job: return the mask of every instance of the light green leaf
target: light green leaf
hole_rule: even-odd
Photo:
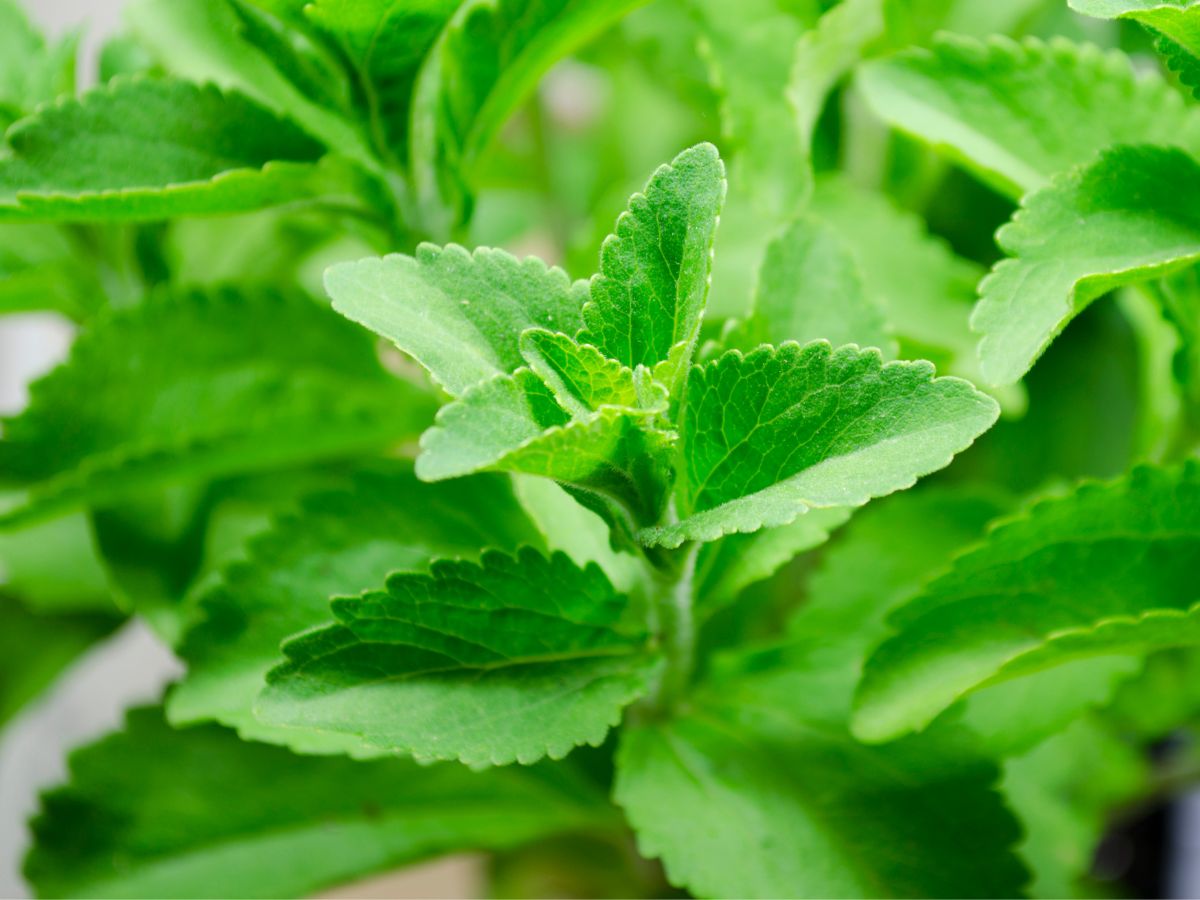
[[[894,126],[932,144],[1012,198],[1045,186],[1054,175],[1093,159],[1098,152],[1121,143],[1149,143],[1200,150],[1200,111],[1186,107],[1180,94],[1155,73],[1136,74],[1127,55],[1058,39],[1047,44],[1032,38],[1019,43],[999,36],[983,41],[944,34],[930,50],[913,49],[863,67],[858,84],[875,112]]]
[[[346,193],[332,161],[318,164],[323,148],[298,129],[242,96],[185,82],[121,77],[77,100],[67,100],[43,109],[8,129],[6,151],[0,154],[0,219],[144,219],[246,211],[273,205]]]
[[[1095,896],[1095,884],[1087,882],[1099,844],[1116,812],[1147,789],[1150,773],[1146,759],[1138,749],[1125,742],[1094,716],[1079,720],[1019,758],[1005,761],[1002,788],[1007,803],[1021,822],[1025,834],[1018,851],[1034,875],[1029,896],[1048,898]]]
[[[809,216],[800,216],[768,245],[758,277],[751,316],[725,336],[725,345],[749,351],[761,344],[781,344],[787,341],[807,342],[823,338],[836,346],[850,343],[880,348],[887,357],[895,356],[895,343],[888,332],[879,302],[868,294],[854,258],[834,227]]]
[[[76,35],[68,35],[54,45],[48,45],[45,39],[30,22],[21,4],[15,0],[0,0],[0,130],[7,128],[12,122],[31,112],[40,104],[52,101],[60,95],[73,93],[75,89],[75,61],[78,40]]]
[[[1091,301],[1117,287],[1162,276],[1189,266],[1200,259],[1200,220],[1190,199],[1200,193],[1200,164],[1181,150],[1147,146],[1115,148],[1103,153],[1097,162],[1059,177],[1049,186],[1028,196],[1011,222],[998,232],[997,241],[1010,258],[1000,261],[980,286],[981,298],[972,318],[972,327],[982,335],[979,350],[985,380],[995,384],[1010,384],[1022,377],[1061,330]]]
[[[616,593],[598,566],[579,568],[562,553],[546,558],[531,548],[514,557],[487,551],[479,564],[441,560],[433,563],[430,575],[397,574],[388,579],[386,590],[333,601],[338,624],[302,635],[283,645],[289,661],[272,672],[256,711],[265,723],[358,736],[369,747],[412,754],[417,760],[456,759],[474,767],[561,758],[580,743],[601,744],[609,728],[619,723],[622,709],[648,691],[658,660],[647,648],[647,635],[631,622],[627,599]]]
[[[290,119],[329,148],[355,161],[368,171],[379,172],[380,166],[361,131],[337,112],[324,107],[291,82],[265,54],[242,37],[242,22],[227,2],[208,0],[133,0],[122,8],[129,26],[167,70],[195,82],[212,83],[228,90],[235,90]]]
[[[358,101],[363,118],[368,122],[373,144],[381,157],[407,162],[411,100],[419,68],[458,5],[458,0],[426,0],[420,3],[397,3],[392,0],[315,0],[304,9],[308,20],[318,26],[344,52],[356,71],[362,90]]]
[[[955,255],[943,241],[929,234],[921,218],[899,208],[881,193],[865,190],[844,179],[828,176],[817,179],[810,209],[812,214],[835,229],[856,264],[871,304],[881,307],[890,333],[899,339],[901,356],[930,358],[946,372],[977,381],[976,337],[970,333],[968,322],[978,283],[984,272],[981,266]],[[1005,396],[1005,407],[1020,407],[1019,397]]]
[[[115,614],[89,613],[44,616],[33,613],[4,589],[0,587],[0,735],[5,724],[29,702],[38,696],[62,671],[91,646],[111,633],[121,620]]]
[[[514,847],[558,832],[610,821],[604,800],[578,775],[559,766],[474,773],[460,766],[421,767],[399,758],[369,762],[297,757],[282,749],[240,742],[232,733],[214,726],[175,731],[165,726],[157,709],[138,709],[129,714],[125,728],[73,753],[68,783],[42,795],[42,810],[32,823],[35,843],[26,860],[25,874],[43,897],[263,897],[304,896],[366,875],[450,852]]]
[[[708,291],[713,242],[725,190],[724,167],[714,146],[704,143],[680,153],[672,162],[657,169],[642,193],[634,195],[601,248],[600,273],[592,278],[590,299],[583,309],[585,328],[579,338],[627,366],[645,365],[651,368],[670,359],[676,374],[683,375],[696,343]],[[663,379],[670,389],[674,379]]]
[[[796,44],[787,89],[788,98],[793,108],[796,124],[800,134],[800,152],[805,159],[810,152],[815,128],[829,93],[865,56],[868,48],[885,34],[885,0],[846,0],[828,10],[813,28],[805,33]]]
[[[1159,31],[1186,48],[1195,56],[1200,56],[1200,3],[1195,0],[1068,0],[1069,6],[1077,12],[1090,16],[1107,19],[1130,19]]]
[[[586,282],[572,283],[562,269],[547,266],[535,257],[519,260],[503,251],[484,248],[469,252],[454,244],[441,248],[422,243],[413,257],[398,255],[337,265],[327,271],[325,284],[337,311],[392,341],[400,349],[414,356],[451,395],[459,396],[469,387],[503,373],[510,373],[523,364],[518,343],[521,332],[534,326],[573,333],[582,323],[580,311],[587,294]]]
[[[77,246],[62,228],[46,224],[0,224],[0,315],[35,310],[54,310],[75,319],[84,319],[104,303],[104,297],[95,272]]]
[[[296,514],[284,517],[248,545],[245,559],[232,562],[190,599],[203,619],[189,631],[178,652],[189,672],[168,696],[167,715],[173,724],[190,724],[210,718],[237,729],[243,737],[286,744],[304,750],[362,749],[351,735],[318,735],[268,727],[256,721],[251,710],[269,669],[278,661],[280,642],[289,636],[332,621],[328,598],[373,588],[394,571],[423,571],[435,555],[475,558],[483,546],[515,550],[520,544],[541,544],[539,535],[517,503],[506,480],[484,475],[435,486],[421,484],[404,464],[360,473],[349,490],[307,497]]]
[[[696,567],[696,592],[699,617],[706,618],[735,600],[744,589],[770,577],[799,554],[819,546],[851,516],[850,508],[812,509],[789,525],[759,531],[752,534],[730,534],[701,548]]]
[[[827,704],[829,675],[818,659],[784,657],[774,661],[746,661],[746,672],[716,677],[693,698],[686,713],[674,720],[638,724],[623,732],[614,794],[635,829],[642,855],[662,858],[669,880],[699,896],[775,897],[1018,896],[1026,876],[1011,850],[1020,830],[991,788],[997,770],[971,752],[961,732],[945,730],[876,749],[858,745],[845,729],[844,710]],[[903,852],[879,852],[888,846]]]
[[[917,593],[924,582],[947,566],[953,557],[982,537],[986,524],[1007,509],[1004,495],[987,488],[965,486],[953,488],[918,488],[873,503],[857,514],[822,558],[809,583],[809,598],[792,616],[788,629],[791,638],[815,642],[832,641],[846,645],[855,662],[855,679],[864,656],[886,635],[885,615]]]
[[[282,75],[304,95],[324,106],[339,112],[348,112],[350,107],[351,75],[342,64],[316,37],[299,9],[270,9],[252,0],[226,0],[239,19],[238,34],[248,43],[262,52]]]
[[[644,544],[676,547],[686,540],[713,540],[727,534],[789,524],[812,508],[861,506],[870,499],[912,486],[918,477],[944,467],[995,422],[998,412],[995,402],[958,378],[934,378],[933,366],[925,362],[882,362],[878,351],[863,351],[851,345],[834,351],[826,341],[762,348],[746,356],[733,350],[706,366],[691,368],[687,404],[679,427],[684,455],[678,491],[679,523],[644,529],[637,535]]]
[[[415,93],[411,139],[411,165],[423,216],[434,235],[444,235],[465,220],[478,164],[497,133],[551,65],[602,32],[646,0],[468,0],[460,6],[428,56],[419,75]]]
[[[635,524],[656,520],[665,496],[664,453],[674,436],[655,427],[654,419],[668,408],[665,389],[651,381],[645,367],[635,373],[602,355],[593,347],[577,344],[565,335],[534,330],[522,337],[522,349],[542,375],[526,367],[472,387],[459,400],[440,409],[435,426],[422,436],[416,472],[424,480],[440,480],[487,469],[538,475],[599,493],[619,503]]]
[[[114,610],[111,588],[98,555],[88,517],[83,513],[75,513],[16,531],[0,532],[0,584],[17,596],[33,613],[58,615],[67,612],[110,612]]]
[[[868,663],[858,693],[855,732],[867,740],[884,740],[924,726],[946,707],[979,688],[1086,657],[1142,654],[1157,648],[1200,643],[1200,596],[1193,579],[1200,553],[1200,465],[1190,463],[1176,469],[1137,468],[1125,479],[1107,485],[1087,484],[1070,495],[1034,506],[1026,515],[995,529],[981,547],[957,559],[953,569],[894,615],[895,635],[882,645]]]
[[[80,336],[67,362],[32,387],[30,408],[5,424],[5,438],[0,444],[0,472],[23,487],[0,515],[0,525],[10,526],[82,505],[101,506],[162,486],[385,448],[411,438],[429,421],[433,406],[430,396],[382,370],[368,335],[305,296],[224,289],[208,293],[160,294],[138,307],[108,314]]]

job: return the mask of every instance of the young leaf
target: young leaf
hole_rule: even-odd
[[[85,651],[112,632],[121,620],[116,614],[94,613],[81,613],[66,615],[38,615],[31,611],[15,597],[0,588],[0,729],[29,702],[35,698],[69,665]]]
[[[946,151],[954,160],[970,168],[1002,192],[1014,197],[1045,186],[1054,175],[1090,160],[1100,151],[1121,143],[1149,143],[1200,150],[1200,111],[1186,107],[1181,96],[1154,73],[1136,74],[1128,57],[1118,51],[1103,51],[1091,45],[1077,45],[1061,39],[1046,43],[1031,38],[1019,43],[996,35],[987,42],[944,34],[930,50],[912,49],[887,59],[869,63],[861,71],[859,85],[875,112],[894,126]]]
[[[618,503],[635,524],[656,520],[664,497],[663,456],[674,435],[654,427],[654,419],[668,408],[665,390],[651,380],[645,367],[635,373],[565,335],[533,329],[523,334],[520,347],[533,368],[524,368],[472,387],[457,401],[439,410],[435,426],[423,435],[416,473],[425,480],[440,480],[487,469],[538,475],[603,495]]]
[[[751,316],[725,336],[725,345],[749,351],[761,344],[781,344],[787,341],[807,342],[824,338],[837,347],[849,343],[879,348],[888,356],[895,356],[895,342],[888,333],[882,310],[875,298],[868,295],[854,258],[834,227],[812,217],[800,216],[768,245],[758,277]]]
[[[995,384],[1011,384],[1023,376],[1055,337],[1089,302],[1117,287],[1165,275],[1191,265],[1200,258],[1200,221],[1190,200],[1200,191],[1200,164],[1180,150],[1147,146],[1113,148],[1092,164],[1055,179],[1050,186],[1028,196],[1011,222],[999,231],[997,241],[1010,258],[1000,261],[980,286],[981,298],[972,317],[972,327],[982,334],[979,352],[985,380]]]
[[[226,289],[208,293],[160,294],[137,307],[108,314],[80,337],[64,365],[33,386],[30,407],[17,418],[8,420],[0,447],[0,473],[24,486],[0,517],[0,526],[10,526],[80,505],[100,506],[159,486],[380,449],[413,437],[431,417],[432,398],[385,372],[376,358],[368,335],[304,296]]]
[[[708,290],[713,241],[725,190],[724,167],[714,146],[702,144],[684,151],[653,174],[642,193],[635,194],[617,221],[614,234],[606,239],[601,250],[600,273],[591,280],[591,296],[583,311],[585,326],[579,340],[597,346],[605,355],[631,368],[642,364],[651,368],[672,358],[673,375],[685,372],[698,336]],[[671,388],[674,378],[661,379]]]
[[[527,547],[515,557],[487,551],[479,564],[441,560],[433,563],[430,575],[397,574],[388,579],[386,590],[333,601],[338,624],[302,635],[283,645],[289,661],[273,671],[256,709],[260,719],[269,724],[356,735],[369,747],[410,754],[419,760],[456,759],[474,767],[561,758],[581,743],[599,744],[620,718],[622,709],[647,691],[658,665],[644,632],[629,623],[628,600],[616,593],[598,566],[579,568],[560,552],[548,558]]]
[[[287,202],[345,192],[329,164],[318,165],[323,148],[297,128],[243,96],[177,80],[118,79],[81,97],[44,108],[8,130],[6,152],[0,155],[0,219],[144,219],[246,211]]]
[[[459,4],[457,0],[430,0],[417,4],[398,4],[389,0],[315,0],[304,9],[307,19],[320,28],[342,50],[353,66],[362,89],[359,101],[377,151],[382,157],[407,162],[410,109],[418,71],[424,59]]]
[[[1080,14],[1107,19],[1129,19],[1138,22],[1164,34],[1187,49],[1194,56],[1200,56],[1200,4],[1195,0],[1068,0],[1069,6]]]
[[[425,61],[415,89],[411,146],[413,175],[425,220],[433,224],[433,233],[447,232],[464,220],[478,163],[497,133],[542,76],[554,63],[606,29],[646,0],[468,0],[460,6]]]
[[[948,705],[982,687],[1085,657],[1144,653],[1155,648],[1200,643],[1200,608],[1193,576],[1200,554],[1200,465],[1190,463],[1176,469],[1137,468],[1126,479],[1106,485],[1087,484],[1068,496],[1038,504],[1028,514],[996,529],[978,549],[959,558],[952,569],[893,617],[897,631],[870,659],[858,690],[855,733],[869,740],[885,740],[924,726]]]
[[[558,766],[473,773],[461,766],[421,767],[400,758],[368,762],[296,756],[278,748],[241,742],[231,732],[212,726],[175,731],[165,726],[157,709],[132,710],[124,729],[76,751],[71,757],[69,782],[42,795],[42,811],[33,821],[34,844],[25,862],[25,875],[43,897],[303,896],[379,871],[451,852],[514,847],[563,831],[607,822],[606,804],[581,777]]]
[[[325,283],[336,311],[383,336],[417,359],[450,395],[459,396],[470,387],[495,376],[510,373],[523,364],[518,343],[521,332],[533,326],[574,333],[582,322],[580,311],[587,294],[586,282],[571,283],[565,272],[531,257],[521,261],[501,250],[482,248],[469,252],[454,244],[441,248],[422,243],[413,257],[396,255],[333,266],[326,272]]]
[[[699,896],[801,897],[1018,896],[1026,875],[1010,848],[1020,836],[1018,827],[991,788],[998,774],[993,766],[970,753],[962,733],[949,729],[879,748],[861,747],[846,731],[843,709],[827,701],[830,677],[819,660],[785,657],[773,664],[749,661],[746,673],[720,674],[701,690],[678,719],[636,725],[625,730],[618,754],[615,799],[627,811],[643,855],[662,858],[670,882]],[[903,852],[879,853],[879,847],[903,848]]]
[[[860,506],[869,500],[910,486],[921,476],[943,467],[993,424],[999,412],[994,401],[957,378],[934,378],[934,368],[927,362],[895,362],[884,365],[877,351],[863,351],[851,345],[834,351],[826,341],[802,346],[787,343],[778,349],[763,347],[746,356],[733,350],[708,365],[691,369],[680,429],[684,458],[680,460],[679,523],[643,529],[637,537],[646,544],[676,547],[688,540],[710,541],[730,533],[789,524],[812,508]]]
[[[356,475],[352,489],[306,497],[296,514],[287,516],[249,544],[245,559],[232,562],[191,599],[203,619],[189,631],[178,653],[188,667],[187,675],[169,694],[166,713],[173,724],[190,724],[210,718],[237,729],[243,737],[288,744],[295,749],[360,749],[353,736],[311,734],[261,725],[253,716],[252,707],[285,638],[331,621],[330,596],[371,589],[394,571],[423,571],[435,555],[476,557],[481,546],[515,550],[521,544],[540,544],[539,534],[519,506],[507,482],[494,476],[480,476],[435,486],[422,484],[405,465],[369,470]]]

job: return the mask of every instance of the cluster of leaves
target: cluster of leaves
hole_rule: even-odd
[[[99,86],[75,96],[74,41],[50,44],[0,1],[0,313],[53,312],[78,328],[68,360],[31,386],[29,407],[4,421],[0,452],[0,723],[38,695],[74,658],[134,614],[149,624],[187,669],[157,707],[132,711],[123,729],[75,752],[66,783],[44,795],[24,872],[43,896],[295,896],[441,854],[485,850],[496,895],[901,896],[1090,896],[1093,853],[1104,831],[1196,770],[1190,742],[1152,758],[1146,749],[1198,721],[1200,526],[1200,216],[1200,4],[1190,0],[841,0],[463,0],[135,0],[126,33],[103,48]],[[586,279],[498,247],[537,247]]]

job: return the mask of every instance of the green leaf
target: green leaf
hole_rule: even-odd
[[[123,220],[237,212],[346,192],[331,162],[318,164],[323,149],[303,132],[243,96],[185,82],[141,78],[119,78],[77,100],[66,100],[17,123],[6,133],[7,150],[0,154],[0,219]]]
[[[23,486],[0,517],[0,526],[11,526],[81,505],[102,506],[160,486],[380,449],[411,438],[430,420],[432,401],[428,395],[386,373],[377,360],[369,336],[306,297],[224,289],[207,293],[159,294],[138,307],[108,314],[80,337],[66,363],[32,387],[30,408],[5,424],[5,438],[0,444],[0,471]]]
[[[642,193],[634,195],[601,248],[600,272],[592,278],[590,299],[583,309],[585,327],[579,340],[597,346],[605,355],[630,367],[668,363],[672,376],[683,374],[694,350],[704,312],[709,283],[713,243],[725,189],[724,168],[715,146],[703,143],[680,153],[672,162],[657,169]],[[672,388],[674,377],[661,379]]]
[[[1180,44],[1163,35],[1159,35],[1155,42],[1155,49],[1168,69],[1175,73],[1182,85],[1189,89],[1194,98],[1200,99],[1200,60]]]
[[[888,332],[879,303],[868,294],[854,258],[834,227],[809,216],[800,216],[768,245],[758,277],[751,316],[725,336],[725,345],[750,351],[760,344],[781,344],[787,341],[808,342],[822,338],[837,346],[850,343],[880,348],[887,357],[895,356],[895,343]]]
[[[1200,56],[1200,4],[1194,0],[1068,0],[1070,8],[1082,14],[1105,19],[1121,18],[1133,20],[1159,31],[1186,48],[1195,56]]]
[[[995,422],[998,412],[995,402],[958,378],[934,378],[933,366],[925,362],[882,362],[878,351],[863,351],[853,346],[833,350],[827,342],[761,348],[746,356],[733,350],[708,365],[691,368],[680,432],[684,452],[677,498],[680,522],[641,530],[638,537],[644,544],[676,547],[686,540],[711,541],[724,535],[789,524],[812,508],[861,506],[870,499],[912,486],[918,477],[944,467]]]
[[[54,45],[48,45],[45,39],[30,22],[21,4],[15,0],[0,0],[0,130],[7,128],[12,122],[31,112],[40,104],[52,101],[60,95],[73,93],[75,89],[75,64],[78,38],[70,34]]]
[[[395,573],[384,590],[333,601],[338,624],[297,637],[283,646],[289,661],[272,672],[257,707],[258,716],[267,723],[357,736],[369,747],[412,755],[419,760],[456,759],[474,767],[561,758],[581,743],[600,744],[625,707],[648,691],[658,660],[647,648],[647,635],[632,623],[627,599],[616,593],[598,566],[579,568],[560,552],[548,558],[527,547],[516,557],[486,551],[480,563],[434,561],[429,575]]]
[[[955,555],[981,538],[987,523],[1007,509],[1003,494],[985,487],[965,486],[950,488],[920,488],[894,495],[867,507],[855,516],[822,558],[809,583],[809,599],[794,612],[787,630],[794,639],[836,641],[856,647],[857,663],[886,635],[885,617],[892,609],[915,596],[924,582],[947,566]]]
[[[1067,496],[1038,504],[1025,515],[994,530],[982,546],[956,560],[954,568],[894,615],[895,634],[870,659],[858,690],[855,733],[868,740],[885,740],[922,727],[956,700],[986,686],[1087,657],[1143,654],[1152,649],[1200,643],[1200,600],[1193,576],[1200,554],[1200,465],[1190,463],[1175,469],[1137,468],[1126,478],[1108,485],[1088,484]]]
[[[805,160],[810,153],[814,132],[829,93],[865,56],[869,47],[885,35],[885,0],[846,0],[829,9],[820,19],[814,28],[806,32],[796,44],[787,87],[787,96],[792,106],[800,136],[800,152]]]
[[[396,3],[391,0],[315,0],[304,9],[307,19],[319,27],[343,52],[353,66],[362,87],[358,101],[364,119],[368,122],[374,146],[381,157],[407,161],[411,103],[419,68],[458,5],[458,0],[427,0],[417,4]]]
[[[1011,258],[1000,261],[980,286],[981,298],[972,318],[972,327],[982,335],[979,350],[985,380],[995,384],[1010,384],[1021,378],[1064,327],[1093,300],[1114,288],[1176,272],[1200,260],[1200,223],[1190,199],[1200,193],[1200,164],[1180,150],[1146,146],[1117,148],[1104,152],[1097,162],[1054,179],[1051,185],[1026,197],[1015,217],[996,236],[1001,247]]]
[[[674,434],[655,428],[654,419],[668,408],[665,390],[650,379],[648,370],[641,366],[636,373],[601,355],[594,347],[578,344],[565,335],[532,329],[523,336],[520,345],[534,369],[520,368],[512,376],[502,375],[469,389],[460,399],[440,409],[435,426],[422,436],[416,472],[425,480],[441,480],[488,469],[543,476],[599,494],[620,504],[632,525],[657,520],[665,495],[664,456]]]
[[[1020,43],[998,36],[982,41],[944,34],[930,50],[913,49],[863,67],[858,84],[875,112],[894,126],[937,147],[1012,198],[1046,186],[1054,175],[1093,159],[1098,152],[1121,143],[1160,144],[1200,150],[1200,111],[1185,106],[1183,98],[1155,73],[1136,74],[1127,55],[1060,39],[1046,43],[1030,38]]]
[[[1114,814],[1145,790],[1150,773],[1145,757],[1134,747],[1119,739],[1103,722],[1093,717],[1081,719],[1022,756],[1005,762],[1002,788],[1007,803],[1020,820],[1025,834],[1018,851],[1034,875],[1029,896],[1047,898],[1096,896],[1096,885],[1087,882],[1100,841],[1109,827]]]
[[[46,224],[0,224],[0,315],[37,310],[53,310],[77,320],[85,319],[105,302],[95,271],[87,263],[80,249],[61,228]]]
[[[607,821],[604,801],[580,777],[559,767],[499,770],[480,775],[459,766],[421,767],[398,758],[368,762],[298,757],[282,749],[240,742],[232,733],[214,726],[175,731],[165,726],[157,709],[131,711],[124,729],[76,751],[71,757],[69,783],[43,794],[41,812],[33,821],[34,845],[25,862],[25,873],[41,897],[263,897],[302,896],[383,870],[455,851],[511,848],[552,834]]]
[[[189,671],[168,697],[167,712],[172,724],[190,724],[210,718],[237,729],[243,737],[288,744],[295,749],[361,749],[353,736],[316,735],[260,725],[251,710],[270,668],[278,661],[280,642],[290,636],[331,621],[329,597],[373,588],[394,571],[422,571],[436,555],[474,558],[482,547],[513,549],[522,544],[541,544],[540,536],[522,511],[506,481],[488,475],[432,486],[417,481],[406,464],[361,472],[348,490],[318,494],[305,499],[296,514],[285,516],[249,544],[245,559],[234,561],[190,599],[203,619],[189,631],[178,652]]]
[[[1018,827],[991,788],[998,772],[970,751],[961,732],[948,730],[873,749],[857,744],[845,729],[844,710],[827,702],[829,675],[819,660],[802,657],[745,666],[751,671],[716,677],[693,698],[686,713],[671,721],[638,724],[623,732],[614,795],[633,825],[642,855],[662,858],[670,882],[699,896],[779,897],[1018,896],[1026,875],[1009,848],[1019,837]]]
[[[890,333],[900,340],[901,356],[930,358],[949,373],[977,381],[976,341],[967,324],[983,268],[954,254],[943,241],[929,234],[922,219],[899,208],[881,193],[865,190],[840,177],[828,176],[818,179],[809,210],[837,232],[860,272],[869,302],[881,308]],[[1012,396],[1005,397],[1006,406],[1021,406]]]
[[[759,531],[752,534],[730,534],[701,548],[696,567],[696,595],[698,599],[698,617],[706,618],[735,600],[744,589],[770,577],[799,554],[819,546],[850,517],[850,508],[811,509],[789,525]]]
[[[609,27],[646,0],[468,0],[460,6],[424,62],[415,90],[411,139],[411,167],[424,219],[433,234],[444,236],[467,218],[477,166],[500,129],[552,65]]]
[[[226,0],[134,0],[123,7],[127,24],[167,70],[195,82],[215,84],[225,89],[237,91],[297,123],[304,131],[371,172],[380,172],[380,165],[359,128],[336,111],[326,108],[291,82],[269,56],[244,38],[244,24]],[[281,10],[272,6],[267,11],[278,15]]]
[[[495,376],[512,372],[523,364],[519,346],[520,332],[535,326],[573,333],[582,323],[580,311],[588,290],[585,281],[572,284],[565,272],[531,257],[521,261],[503,251],[482,248],[469,252],[454,244],[441,248],[422,243],[413,257],[396,255],[333,266],[326,273],[325,283],[336,311],[392,341],[399,349],[414,356],[450,395],[459,396],[470,387]]]
[[[228,0],[230,7],[238,17],[241,37],[268,57],[278,71],[302,93],[325,107],[341,112],[348,112],[350,105],[350,76],[339,60],[313,36],[300,10],[291,11],[284,9],[269,10],[250,0]]]
[[[0,735],[5,724],[29,702],[38,696],[64,669],[89,648],[112,632],[121,620],[116,615],[99,613],[45,616],[35,614],[0,586]]]

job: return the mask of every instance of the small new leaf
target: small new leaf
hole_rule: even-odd
[[[475,767],[561,758],[580,743],[598,745],[620,718],[623,708],[647,692],[658,665],[645,633],[631,621],[628,599],[616,593],[598,566],[580,568],[561,552],[548,558],[529,548],[514,557],[495,552],[484,553],[481,563],[435,561],[430,575],[396,574],[387,581],[387,589],[333,602],[337,624],[297,637],[283,646],[289,661],[272,672],[256,709],[263,722],[295,728],[357,735],[369,747],[410,754],[419,760],[456,759]]]
[[[605,241],[601,251],[600,273],[592,278],[590,299],[583,311],[585,326],[579,340],[594,345],[607,356],[631,368],[641,365],[652,367],[671,359],[673,373],[684,373],[697,339],[708,290],[714,237],[725,190],[724,167],[714,146],[702,144],[684,151],[653,175],[642,192],[631,197],[628,209],[618,218],[614,234]]]

